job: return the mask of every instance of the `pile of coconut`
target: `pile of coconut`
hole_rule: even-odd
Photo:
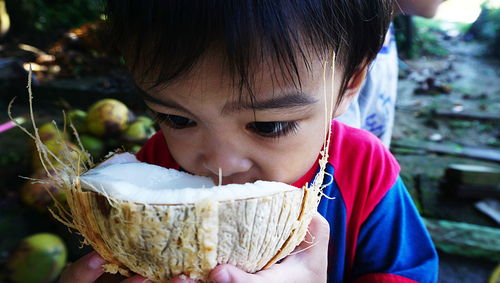
[[[179,274],[184,274],[194,279],[205,280],[215,265],[228,263],[252,273],[268,267],[290,254],[304,239],[308,226],[320,200],[327,154],[328,144],[324,146],[319,163],[319,172],[312,183],[300,188],[278,182],[258,181],[253,183],[223,185],[215,184],[208,178],[140,162],[131,153],[110,153],[104,161],[96,165],[80,143],[80,149],[64,146],[62,153],[55,155],[41,142],[33,116],[31,87],[28,81],[33,132],[21,127],[35,141],[40,159],[50,178],[67,195],[67,206],[57,202],[52,214],[61,222],[83,235],[86,244],[90,244],[108,263],[103,267],[107,272],[118,273],[128,276],[135,272],[155,282],[164,282]],[[59,134],[64,135],[67,128],[75,128],[71,124]],[[79,135],[74,131],[77,142]]]

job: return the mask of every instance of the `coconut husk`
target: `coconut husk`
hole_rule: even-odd
[[[78,223],[78,228],[86,239],[109,264],[104,267],[109,272],[118,272],[129,276],[128,270],[159,282],[165,281],[179,274],[186,274],[195,279],[204,279],[217,264],[230,263],[249,272],[255,272],[261,269],[273,259],[280,248],[284,246],[292,232],[299,226],[297,220],[300,213],[303,191],[296,190],[264,197],[220,202],[207,200],[196,204],[168,205],[151,205],[112,200],[96,193],[72,190],[68,200],[74,223]]]
[[[41,142],[34,119],[32,104],[31,75],[28,80],[29,102],[33,133],[18,125],[22,129],[34,140],[43,166],[54,183],[66,192],[69,211],[55,199],[56,208],[50,211],[54,217],[67,226],[77,231],[85,238],[85,244],[91,245],[108,263],[103,266],[105,271],[129,276],[136,273],[156,282],[166,282],[174,276],[184,274],[194,279],[206,280],[209,272],[217,265],[229,263],[251,273],[267,268],[290,254],[304,239],[310,222],[316,210],[322,195],[324,172],[328,157],[328,142],[324,145],[319,162],[319,171],[312,185],[306,184],[302,189],[292,190],[259,197],[226,201],[205,200],[197,203],[179,204],[146,204],[120,200],[108,195],[103,195],[82,189],[79,177],[84,173],[95,166],[91,157],[79,142],[78,134],[72,125],[70,125],[80,146],[80,151],[66,146],[57,157]],[[329,128],[331,115],[325,112],[325,125]],[[327,142],[331,133],[327,130]],[[65,123],[63,134],[67,128]]]

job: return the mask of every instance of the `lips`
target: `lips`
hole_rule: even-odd
[[[219,179],[219,176],[217,176],[212,174],[207,177],[210,177],[214,183],[218,185],[220,182],[220,185],[237,184],[253,183],[254,182],[260,179],[257,178],[251,177],[246,176],[242,174],[236,174]]]

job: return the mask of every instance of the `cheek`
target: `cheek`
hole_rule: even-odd
[[[159,127],[162,129],[163,133],[165,139],[170,153],[174,159],[181,167],[190,172],[194,173],[198,171],[197,168],[193,168],[196,163],[197,150],[198,146],[197,141],[198,139],[192,136],[177,132],[167,127]]]
[[[316,161],[323,144],[324,138],[324,124],[323,119],[319,119],[314,123],[304,123],[300,128],[298,133],[287,138],[278,141],[274,146],[270,146],[261,154],[260,165],[266,175],[266,178],[287,183],[293,183],[309,171]]]

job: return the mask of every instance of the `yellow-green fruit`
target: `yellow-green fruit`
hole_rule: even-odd
[[[80,140],[84,148],[90,153],[93,158],[100,158],[102,154],[103,154],[106,147],[105,143],[100,139],[92,136],[86,135],[82,135],[81,137],[80,135]]]
[[[46,123],[44,124],[38,128],[38,133],[40,137],[40,139],[43,143],[57,139],[59,136],[56,126],[52,123]]]
[[[66,136],[62,132],[58,132],[55,125],[52,123],[46,123],[39,127],[38,132],[40,139],[50,152],[54,153],[56,156],[62,151],[64,147],[64,143],[68,143],[66,140]],[[35,170],[42,167],[36,147],[33,142],[33,167]],[[53,158],[49,156],[49,159],[53,160]]]
[[[126,129],[131,113],[125,104],[115,99],[103,99],[92,105],[89,109],[86,121],[86,125],[88,132],[99,137],[115,135]]]
[[[44,183],[35,183],[31,180],[27,180],[23,187],[21,189],[20,197],[25,204],[35,209],[40,212],[47,212],[47,209],[52,206],[54,202],[51,196],[52,195],[55,199],[61,203],[65,202],[66,198],[66,195],[64,191],[54,183],[54,181],[50,180],[45,170],[42,168],[36,171],[30,178],[38,180],[43,180]],[[55,172],[51,172],[52,174]]]
[[[155,122],[150,118],[145,116],[138,116],[136,120],[136,121],[140,121],[141,122],[146,126],[153,127]]]
[[[135,145],[137,144],[130,146],[130,149],[129,147],[128,152],[132,153],[133,154],[137,154],[140,150],[143,147],[140,145]]]
[[[87,114],[85,111],[78,109],[74,109],[76,110],[72,110],[67,113],[68,120],[73,124],[76,129],[78,133],[84,133],[86,130],[86,124]]]
[[[130,124],[123,134],[123,139],[129,142],[138,143],[144,143],[150,136],[154,134],[155,130],[153,126],[154,123],[152,121],[150,122],[142,118],[140,120],[139,117],[136,121]]]
[[[72,143],[65,140],[61,142],[57,142],[46,144],[47,148],[59,159],[64,159],[63,155],[70,153],[72,158],[78,158],[79,154],[82,162],[86,162],[86,156],[81,155],[81,151],[79,147]],[[37,171],[39,169],[43,168],[42,164],[40,161],[40,157],[37,151],[33,151],[33,162],[32,166],[33,170]],[[50,163],[56,166],[62,165],[52,155],[48,155],[47,157]],[[46,159],[44,163],[48,166]]]
[[[62,145],[61,141],[63,141],[67,139],[67,135],[66,134],[62,132],[58,132],[57,128],[56,127],[53,123],[46,123],[44,124],[38,128],[38,133],[43,144],[45,144],[48,148],[50,150],[53,152],[57,152]]]
[[[67,252],[64,242],[56,235],[48,233],[39,233],[25,238],[12,253],[7,264],[10,274],[9,276],[12,281],[22,283],[40,283],[53,281],[60,273],[66,262]]]

